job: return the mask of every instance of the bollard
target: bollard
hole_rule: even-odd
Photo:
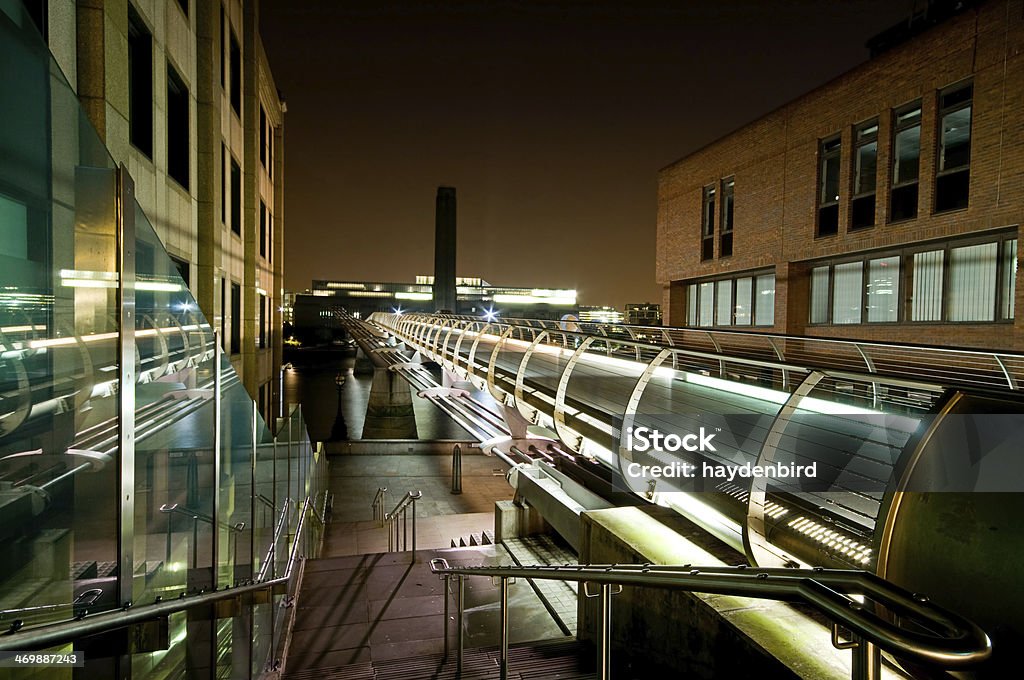
[[[462,493],[462,454],[461,445],[457,444],[453,447],[452,460],[452,470],[451,493],[456,495]]]

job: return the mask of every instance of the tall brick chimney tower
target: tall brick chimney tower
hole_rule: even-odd
[[[456,188],[442,186],[437,189],[435,223],[435,245],[434,254],[435,260],[433,292],[435,310],[446,310],[454,313],[458,311],[456,305]]]

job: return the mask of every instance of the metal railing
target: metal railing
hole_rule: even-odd
[[[385,525],[388,531],[388,551],[405,551],[409,549],[409,536],[408,515],[411,509],[411,516],[412,524],[411,528],[413,561],[415,561],[416,545],[416,502],[422,498],[422,491],[408,491],[391,512],[386,514],[384,518]]]
[[[387,487],[379,487],[375,495],[371,505],[373,513],[373,520],[379,522],[379,526],[384,526],[386,512],[384,508],[385,499],[387,491]]]
[[[209,604],[223,599],[234,598],[260,591],[283,588],[286,592],[299,562],[300,547],[305,543],[306,519],[311,512],[312,500],[307,497],[300,511],[295,528],[293,541],[284,573],[276,578],[266,578],[266,569],[261,570],[258,580],[249,584],[233,587],[228,586],[192,594],[182,593],[175,599],[164,601],[159,596],[153,604],[136,606],[129,603],[120,609],[91,615],[85,614],[73,620],[26,629],[13,628],[4,635],[0,635],[0,651],[13,650],[40,650],[81,638],[166,616],[181,611]],[[287,525],[287,519],[282,512],[282,526]]]
[[[465,577],[484,576],[500,580],[500,677],[504,680],[508,677],[508,588],[510,578],[541,579],[581,582],[585,597],[600,597],[599,678],[610,679],[611,607],[612,586],[637,586],[795,602],[811,605],[832,622],[832,643],[839,649],[852,649],[851,680],[876,680],[881,677],[880,651],[935,667],[959,669],[976,665],[988,659],[992,650],[990,638],[977,625],[930,602],[926,596],[909,592],[868,572],[849,570],[801,569],[754,569],[742,567],[693,567],[689,565],[587,565],[499,567],[493,566],[452,567],[442,558],[431,559],[430,570],[445,580],[445,655],[449,649],[449,596],[451,578],[456,579],[457,607],[457,673],[462,673],[464,645]],[[840,641],[840,627],[851,633],[849,641]],[[599,585],[599,591],[591,595],[590,584]]]
[[[239,534],[243,532],[246,526],[246,522],[239,522],[232,525],[217,521],[204,513],[175,504],[164,504],[159,508],[160,512],[169,515],[176,514],[187,517],[192,518],[192,569],[197,568],[198,550],[198,525],[200,521],[206,523],[215,528],[224,528],[229,531],[232,539],[230,544],[231,550],[228,555],[228,564],[232,563],[231,556],[237,554],[237,539]],[[170,518],[168,516],[166,538],[166,559],[170,562],[172,550],[172,528]]]

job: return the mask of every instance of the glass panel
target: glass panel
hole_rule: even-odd
[[[697,326],[698,311],[697,284],[689,284],[687,287],[687,325],[691,327]]]
[[[867,302],[867,321],[872,322],[894,322],[898,320],[900,259],[898,255],[884,258],[870,260],[868,268],[868,281],[866,286]]]
[[[768,274],[756,277],[756,289],[757,293],[755,303],[755,324],[760,326],[765,325],[769,326],[774,324],[775,274]]]
[[[969,164],[970,158],[970,146],[971,106],[945,114],[942,119],[939,167],[940,172],[965,166]]]
[[[732,321],[731,317],[732,305],[732,280],[723,280],[716,282],[716,324],[724,326],[731,325]]]
[[[940,250],[914,253],[913,268],[913,286],[911,312],[913,321],[937,321],[941,319],[943,280],[943,268],[944,252]]]
[[[862,277],[863,263],[858,261],[836,265],[834,269],[833,300],[832,319],[834,324],[854,324],[861,323],[861,299],[863,288]]]
[[[1015,303],[1015,283],[1017,272],[1017,239],[1011,239],[1004,242],[1003,251],[1003,258],[1001,292],[1002,297],[1001,314],[1001,319],[1013,319]]]
[[[874,192],[875,188],[877,149],[877,142],[873,141],[859,147],[857,151],[857,166],[855,180],[855,194],[869,193]]]
[[[947,320],[952,321],[992,321],[994,317],[996,280],[997,243],[987,243],[950,249],[949,285],[947,307]]]
[[[736,279],[735,324],[739,326],[749,326],[752,320],[751,315],[751,305],[752,279],[748,277]]]
[[[0,524],[0,609],[5,620],[21,619],[27,626],[73,616],[72,599],[90,589],[98,594],[90,612],[118,606],[118,452],[116,444],[116,390],[118,329],[115,165],[81,110],[76,95],[64,80],[21,3],[6,3],[0,11],[0,101],[5,102],[0,137],[0,393],[0,479],[3,489],[3,520]]]
[[[894,161],[893,184],[897,185],[917,181],[919,176],[920,138],[920,125],[897,132],[894,139]]]
[[[714,299],[714,282],[706,282],[699,284],[699,325],[703,327],[713,325]]]
[[[811,288],[810,323],[828,323],[829,318],[828,315],[829,285],[830,275],[828,266],[814,267],[811,273]]]

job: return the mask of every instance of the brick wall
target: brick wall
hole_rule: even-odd
[[[665,291],[666,324],[685,324],[686,292],[684,281],[774,266],[777,280],[775,327],[767,331],[948,345],[1024,349],[1024,285],[1016,285],[1017,323],[808,326],[809,261],[852,253],[903,247],[913,243],[1020,225],[1024,200],[1024,66],[1024,0],[991,0],[963,13],[843,75],[662,170],[658,179],[657,276]],[[974,79],[969,206],[966,210],[933,214],[939,90],[968,78]],[[890,224],[888,220],[893,109],[917,100],[922,104],[918,218]],[[850,232],[850,198],[853,186],[853,126],[875,117],[879,124],[874,227]],[[735,177],[733,256],[720,258],[717,236],[714,260],[700,261],[703,187],[713,184]],[[816,238],[819,140],[839,134],[842,140],[839,235]]]

